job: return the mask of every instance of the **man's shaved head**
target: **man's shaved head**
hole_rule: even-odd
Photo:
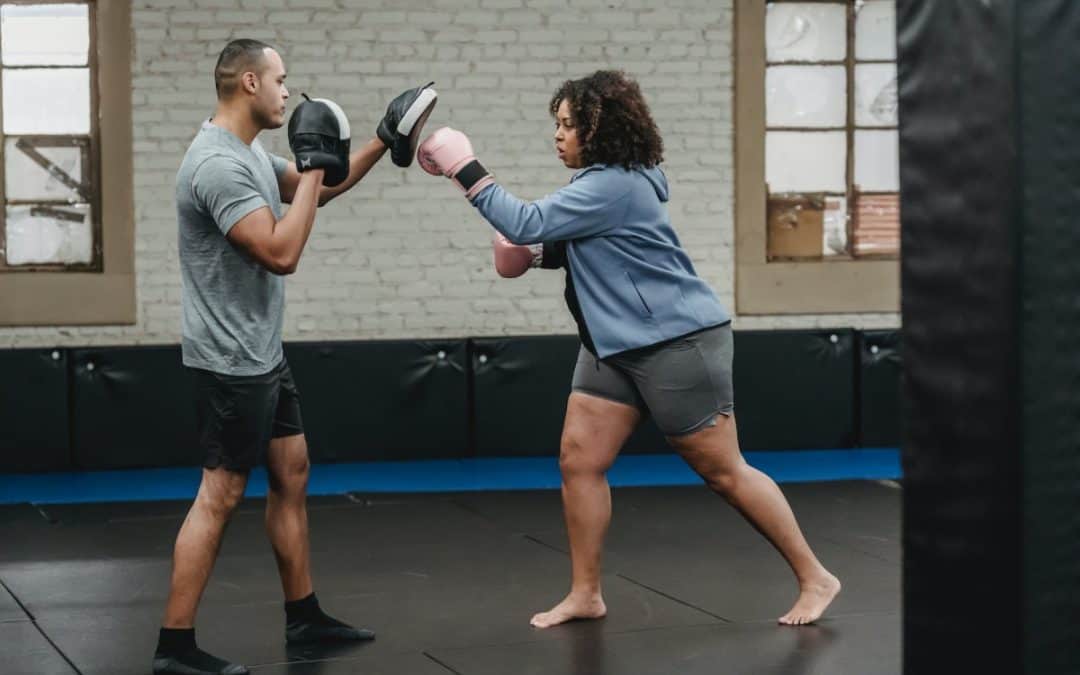
[[[251,39],[237,39],[228,43],[220,54],[214,72],[214,79],[218,100],[224,100],[229,98],[239,89],[242,73],[247,72],[254,72],[257,76],[261,75],[267,64],[266,51],[273,49],[269,45],[260,41]]]

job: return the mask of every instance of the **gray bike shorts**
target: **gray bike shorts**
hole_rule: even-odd
[[[601,361],[584,347],[580,349],[572,381],[572,390],[636,407],[644,415],[651,415],[665,436],[687,435],[714,425],[717,415],[732,415],[734,408],[732,377],[733,337],[730,322],[658,344],[613,355]]]

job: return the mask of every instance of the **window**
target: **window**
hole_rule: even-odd
[[[0,142],[3,148],[0,188],[4,203],[0,215],[0,267],[4,272],[49,269],[101,271],[101,234],[96,152],[95,93],[92,83],[96,81],[92,21],[93,6],[85,2],[47,3],[0,3]]]
[[[134,225],[131,66],[132,43],[131,2],[0,0],[0,325],[64,326],[132,324],[136,318],[134,254]]]
[[[736,310],[746,314],[787,313],[896,312],[899,305],[899,156],[895,15],[894,0],[736,0],[735,150],[736,154]]]
[[[899,244],[899,174],[897,116],[897,76],[895,42],[895,6],[893,0],[867,0],[811,3],[777,0],[766,4],[766,181],[768,188],[767,256],[770,260],[874,255],[897,256]]]

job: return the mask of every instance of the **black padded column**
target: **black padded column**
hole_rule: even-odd
[[[976,0],[957,2],[897,1],[901,156],[903,333],[907,414],[904,448],[904,671],[909,674],[973,672],[1080,674],[1080,256],[1080,4],[1071,0]]]

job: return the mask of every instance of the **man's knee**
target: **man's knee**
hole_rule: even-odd
[[[204,473],[203,485],[200,489],[199,498],[208,510],[220,517],[228,517],[242,501],[248,477],[248,473],[234,472],[220,467]]]
[[[293,492],[305,490],[310,472],[310,462],[306,444],[303,438],[275,441],[275,445],[271,449],[271,460],[268,467],[270,489],[279,492]]]
[[[303,457],[290,458],[276,465],[272,472],[271,488],[277,490],[285,490],[290,491],[306,487],[310,472],[310,461],[305,454]]]

